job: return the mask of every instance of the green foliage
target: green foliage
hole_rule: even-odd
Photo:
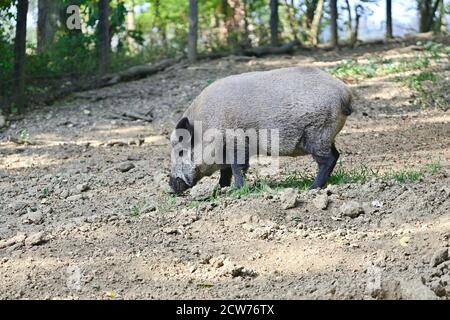
[[[130,216],[133,217],[138,217],[140,215],[141,211],[140,207],[138,205],[134,205],[130,210]]]

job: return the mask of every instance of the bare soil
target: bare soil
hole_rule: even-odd
[[[189,103],[212,81],[231,74],[305,64],[310,64],[325,68],[350,58],[362,59],[376,55],[386,58],[408,56],[417,52],[398,43],[381,46],[314,54],[247,59],[233,57],[190,65],[179,65],[149,78],[89,92],[78,93],[50,107],[43,107],[15,123],[0,135],[0,299],[178,299],[182,298],[317,299],[447,299],[450,295],[450,263],[448,256],[450,236],[450,111],[434,108],[421,109],[414,106],[414,92],[393,76],[377,77],[350,83],[355,95],[355,111],[336,141],[342,157],[340,167],[349,169],[363,166],[382,171],[422,169],[426,164],[438,161],[441,166],[438,172],[427,174],[416,181],[403,183],[375,178],[363,183],[329,185],[326,190],[299,192],[295,208],[282,209],[291,190],[251,195],[239,198],[222,194],[214,201],[192,201],[198,196],[192,193],[175,198],[168,193],[167,179],[170,167],[170,151],[168,135]],[[313,173],[316,167],[310,157],[281,160],[280,179],[295,171]],[[441,61],[432,66],[443,84],[429,90],[448,90],[450,81],[449,62]],[[152,123],[124,119],[114,116],[125,111],[144,113],[151,111],[156,118]],[[217,184],[217,176],[203,180],[197,190],[210,189]],[[356,206],[358,213],[350,216],[343,214],[342,205]],[[29,144],[18,144],[10,137],[23,137]],[[255,173],[251,170],[249,180],[254,181]]]

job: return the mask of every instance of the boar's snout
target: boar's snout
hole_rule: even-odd
[[[184,180],[178,177],[174,178],[175,177],[170,177],[169,184],[172,190],[175,194],[180,194],[187,190],[187,189],[191,188]]]

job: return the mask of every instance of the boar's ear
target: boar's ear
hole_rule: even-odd
[[[176,127],[176,129],[184,129],[188,130],[191,136],[192,137],[194,133],[194,128],[190,123],[188,119],[189,118],[183,117],[178,123]]]

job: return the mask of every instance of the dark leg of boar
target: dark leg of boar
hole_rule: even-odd
[[[241,165],[235,164],[234,163],[231,167],[235,182],[235,187],[239,189],[243,187],[244,185],[244,176],[249,166],[248,164]]]
[[[324,187],[328,180],[331,174],[334,169],[340,155],[338,151],[334,145],[332,145],[329,155],[325,156],[317,156],[313,154],[313,158],[318,164],[318,172],[315,180],[311,188],[311,189],[315,189]]]
[[[232,175],[233,177],[231,165],[230,167],[220,170],[220,178],[219,183],[220,187],[227,187],[231,185]]]

